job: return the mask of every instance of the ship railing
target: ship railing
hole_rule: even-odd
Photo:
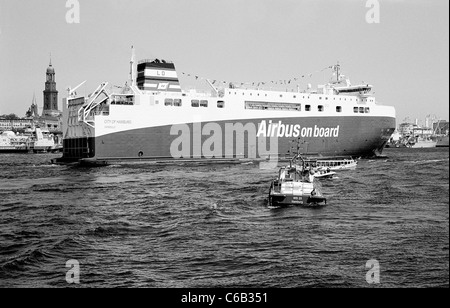
[[[157,59],[159,62],[160,63],[172,63],[174,62],[162,59],[155,58],[153,59],[143,59],[138,61],[138,66],[139,64],[148,63],[152,63],[156,61]]]

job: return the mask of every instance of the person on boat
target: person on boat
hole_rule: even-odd
[[[305,169],[302,171],[302,175],[304,181],[305,180],[309,179],[309,169]]]

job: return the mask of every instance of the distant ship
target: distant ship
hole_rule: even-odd
[[[19,135],[11,131],[7,131],[3,132],[0,136],[0,153],[27,153],[58,152],[62,149],[62,145],[59,144],[54,135],[50,133],[47,129],[42,129],[38,127],[32,128],[26,128],[24,134]]]
[[[372,86],[368,84],[354,85],[340,73],[340,64],[333,65],[334,79],[316,90],[294,91],[277,91],[268,89],[239,87],[231,83],[218,86],[206,79],[211,89],[210,93],[193,90],[186,91],[181,88],[174,62],[156,59],[140,61],[137,66],[137,78],[135,78],[134,56],[130,63],[130,82],[124,89],[118,90],[108,86],[107,82],[102,83],[93,93],[86,97],[77,96],[74,88],[63,101],[63,156],[58,162],[92,161],[157,160],[181,159],[186,160],[260,158],[264,159],[287,154],[293,140],[302,139],[301,154],[331,157],[340,156],[372,156],[381,153],[396,127],[395,108],[378,103],[371,94]]]
[[[29,151],[30,142],[31,142],[30,138],[28,136],[24,136],[16,135],[14,132],[10,131],[4,131],[0,136],[0,153],[25,153]]]
[[[42,129],[38,127],[31,131],[32,140],[30,146],[30,151],[37,153],[56,152],[60,151],[62,147],[58,146],[58,142],[56,141],[56,137],[50,133],[48,129]]]

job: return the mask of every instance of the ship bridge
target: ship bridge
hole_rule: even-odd
[[[137,85],[140,90],[156,91],[169,92],[181,92],[181,89],[177,73],[173,62],[158,59],[148,60],[150,59],[140,60],[137,66]]]

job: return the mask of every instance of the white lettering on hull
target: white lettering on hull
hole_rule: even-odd
[[[297,137],[306,138],[317,137],[321,138],[338,137],[339,133],[340,126],[338,125],[335,127],[320,127],[316,125],[313,127],[303,127],[299,124],[283,124],[282,121],[278,121],[278,123],[272,123],[272,119],[267,122],[263,120],[258,127],[257,137],[276,137],[280,138],[285,137],[291,138],[289,137],[299,138]]]

